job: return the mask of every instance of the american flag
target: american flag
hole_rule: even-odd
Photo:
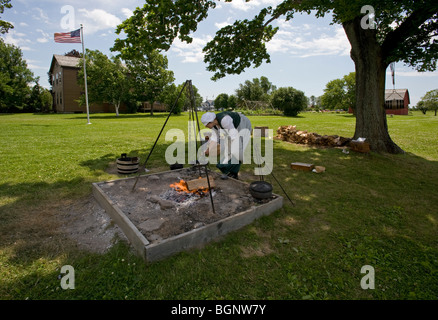
[[[60,43],[81,43],[81,34],[80,29],[77,29],[77,30],[65,33],[56,33],[54,34],[54,38],[55,42]]]

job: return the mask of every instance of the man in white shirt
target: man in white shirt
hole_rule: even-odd
[[[217,164],[217,168],[219,168],[224,175],[237,179],[238,179],[238,173],[244,160],[245,151],[249,143],[252,129],[250,120],[243,114],[235,112],[226,111],[216,114],[209,112],[205,113],[201,118],[201,121],[207,128],[212,129],[214,133],[209,140],[206,155],[213,154],[214,151],[217,154],[221,153],[221,161]]]

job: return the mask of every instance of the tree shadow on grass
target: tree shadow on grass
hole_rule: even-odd
[[[155,171],[158,168],[169,167],[164,156],[166,149],[173,143],[164,143],[160,142],[152,152],[151,149],[138,150],[132,150],[128,151],[122,150],[120,154],[109,154],[93,159],[86,160],[81,162],[80,165],[89,168],[93,172],[94,176],[99,176],[103,173],[107,173],[115,175],[119,177],[125,177],[128,175],[119,174],[117,171],[117,160],[121,158],[122,154],[126,153],[128,157],[139,157],[139,172],[143,174],[145,173],[145,162],[149,156],[148,163],[146,165],[146,169]],[[150,152],[151,154],[149,158]]]
[[[41,182],[31,183],[21,183],[12,185],[8,183],[0,185],[0,190],[4,190],[0,195],[0,199],[10,198],[4,205],[0,206],[0,244],[2,248],[6,248],[13,251],[8,262],[20,266],[27,266],[32,264],[36,260],[40,258],[52,258],[62,252],[64,245],[58,241],[61,239],[57,230],[59,226],[58,216],[71,204],[76,193],[75,189],[87,182],[81,178],[74,178],[69,180],[61,180],[54,183]]]

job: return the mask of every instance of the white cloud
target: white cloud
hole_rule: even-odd
[[[274,39],[267,43],[267,48],[269,52],[273,53],[277,52],[286,53],[303,58],[315,56],[332,55],[338,55],[342,56],[349,55],[351,47],[342,27],[337,27],[334,31],[334,35],[329,35],[325,33],[319,34],[314,34],[311,32],[299,32],[293,27],[285,28],[293,31],[283,30],[279,30]],[[311,26],[305,24],[300,30],[312,30]]]
[[[51,38],[49,34],[45,32],[41,29],[37,29],[36,31],[42,34],[42,37],[38,38],[37,37],[37,42],[41,43],[45,43],[49,42],[49,41]]]
[[[37,69],[46,70],[47,68],[47,66],[41,66],[35,63],[38,63],[39,61],[28,59],[26,59],[26,62],[29,69]]]
[[[39,8],[36,8],[32,11],[34,11],[33,17],[35,20],[40,21],[45,24],[49,24],[50,22],[50,20],[47,14],[43,9]]]
[[[233,9],[247,12],[248,11],[257,7],[262,6],[275,6],[282,2],[282,0],[252,0],[247,2],[244,0],[234,0],[229,4],[232,8]]]
[[[4,39],[5,43],[11,44],[15,46],[19,47],[23,50],[30,50],[30,48],[28,47],[23,47],[24,45],[32,43],[31,42],[31,41],[23,37],[27,36],[23,33],[18,32],[14,30],[9,30],[9,32],[4,35]]]
[[[188,44],[177,39],[173,43],[171,50],[177,54],[177,56],[183,57],[183,63],[195,63],[202,62],[204,58],[204,54],[202,50],[205,46],[212,38],[211,36],[205,36],[201,38],[194,37],[192,43]]]
[[[127,8],[122,8],[121,11],[124,15],[127,18],[131,17],[133,15],[133,11]]]
[[[228,21],[220,22],[215,23],[215,26],[219,29],[221,29],[226,26],[233,24],[232,19],[230,16],[227,20]]]
[[[86,9],[79,9],[78,12],[82,14],[77,20],[82,21],[81,23],[84,25],[84,32],[87,34],[93,34],[97,32],[109,29],[115,29],[122,22],[121,19],[116,16],[101,9],[95,9],[90,11]]]
[[[247,2],[244,0],[235,0],[230,3],[230,4],[232,8],[236,10],[247,11],[256,7],[260,5],[260,2],[257,0]]]

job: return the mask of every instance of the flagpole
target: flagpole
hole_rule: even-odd
[[[87,124],[91,124],[90,120],[89,111],[88,93],[87,82],[86,63],[86,59],[84,41],[83,30],[83,26],[81,23],[81,39],[83,52],[84,66],[84,71],[85,89],[86,100],[87,118]]]
[[[392,62],[390,65],[391,69],[392,77],[393,86],[393,90],[395,90],[395,62]]]

